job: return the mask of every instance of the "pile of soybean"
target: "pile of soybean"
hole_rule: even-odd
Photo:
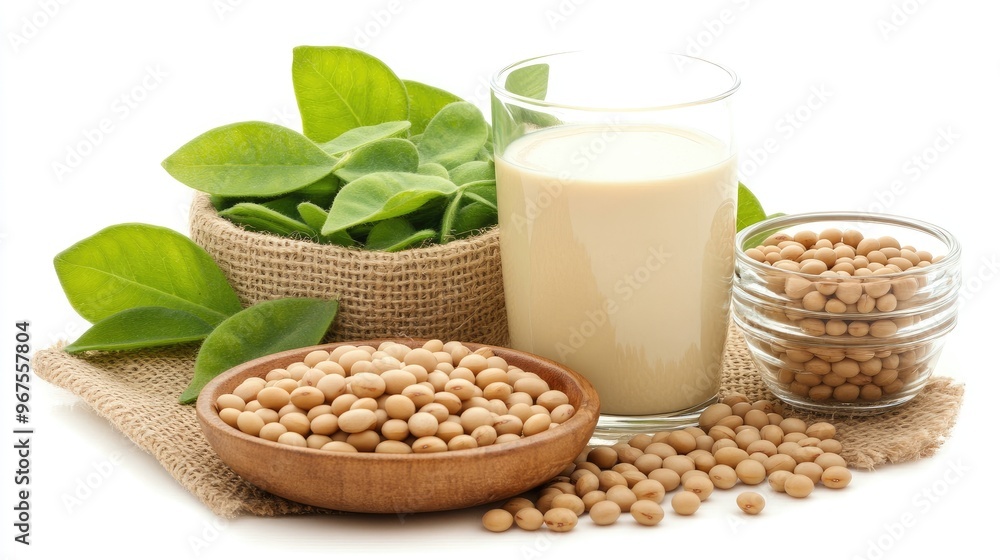
[[[842,448],[833,425],[822,421],[808,425],[803,420],[782,416],[780,408],[768,401],[750,402],[743,394],[733,394],[707,408],[700,417],[699,426],[652,434],[638,434],[625,443],[587,448],[561,474],[541,488],[534,501],[524,496],[510,499],[502,507],[487,511],[482,519],[483,526],[490,531],[503,532],[515,525],[526,530],[536,530],[544,526],[553,531],[566,533],[576,527],[581,516],[587,513],[594,525],[612,525],[627,511],[639,525],[651,526],[659,524],[665,517],[663,502],[671,491],[670,506],[677,515],[693,515],[715,490],[728,490],[740,484],[750,487],[766,483],[774,490],[796,498],[809,497],[817,484],[833,489],[842,489],[850,483],[852,476],[840,454]],[[735,497],[736,508],[754,516],[764,508],[765,500],[759,492],[745,491]]]
[[[300,361],[270,371],[263,377],[249,377],[230,394],[221,395],[216,402],[220,417],[228,424],[250,435],[292,446],[313,448],[331,452],[426,453],[475,448],[515,440],[548,430],[570,419],[576,413],[566,394],[550,387],[538,374],[510,365],[487,346],[474,351],[458,341],[431,340],[416,348],[390,341],[377,347],[344,345],[330,351],[314,350]]]

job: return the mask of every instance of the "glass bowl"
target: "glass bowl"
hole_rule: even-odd
[[[825,413],[866,414],[883,412],[912,399],[925,385],[943,348],[944,338],[956,325],[960,277],[960,247],[953,235],[937,226],[903,217],[846,212],[786,215],[747,227],[738,234],[733,301],[734,320],[741,329],[766,386],[780,399],[799,408]]]

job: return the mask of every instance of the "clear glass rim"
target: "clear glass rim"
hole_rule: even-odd
[[[961,248],[957,238],[947,230],[925,221],[895,215],[860,212],[814,212],[780,216],[761,221],[745,228],[736,235],[735,243],[737,260],[742,264],[754,270],[762,271],[773,270],[770,266],[759,262],[747,256],[743,247],[748,239],[764,233],[813,222],[852,222],[898,226],[923,232],[936,238],[946,245],[947,251],[942,259],[920,270],[919,273],[924,274],[955,266],[960,258]],[[883,275],[878,278],[893,278],[897,276],[912,276],[915,271],[908,270],[902,272]],[[789,274],[811,278],[823,278],[818,275],[786,270]]]
[[[741,83],[739,76],[727,66],[702,58],[671,51],[657,52],[665,58],[675,57],[702,64],[707,64],[725,72],[731,79],[729,86],[719,93],[687,102],[670,104],[629,107],[602,107],[568,104],[535,99],[508,91],[502,84],[502,78],[517,69],[531,64],[569,55],[588,55],[599,51],[573,50],[547,54],[518,61],[504,67],[493,75],[490,80],[490,87],[495,96],[531,106],[593,112],[640,112],[663,111],[710,104],[726,99],[737,91]]]

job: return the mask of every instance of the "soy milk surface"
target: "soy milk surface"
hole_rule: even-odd
[[[496,160],[503,271],[512,346],[562,362],[587,377],[599,392],[602,413],[626,415],[662,414],[702,404],[716,395],[727,330],[733,260],[737,184],[735,159],[720,141],[687,130],[650,126],[595,127],[570,125],[547,128],[516,139]]]

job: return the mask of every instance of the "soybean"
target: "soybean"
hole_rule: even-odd
[[[511,513],[503,509],[491,509],[485,513],[482,519],[483,526],[488,530],[494,532],[503,532],[507,530],[513,525],[514,517]]]
[[[755,492],[743,492],[737,496],[737,504],[742,511],[751,515],[757,515],[764,508],[765,502],[763,496]]]

